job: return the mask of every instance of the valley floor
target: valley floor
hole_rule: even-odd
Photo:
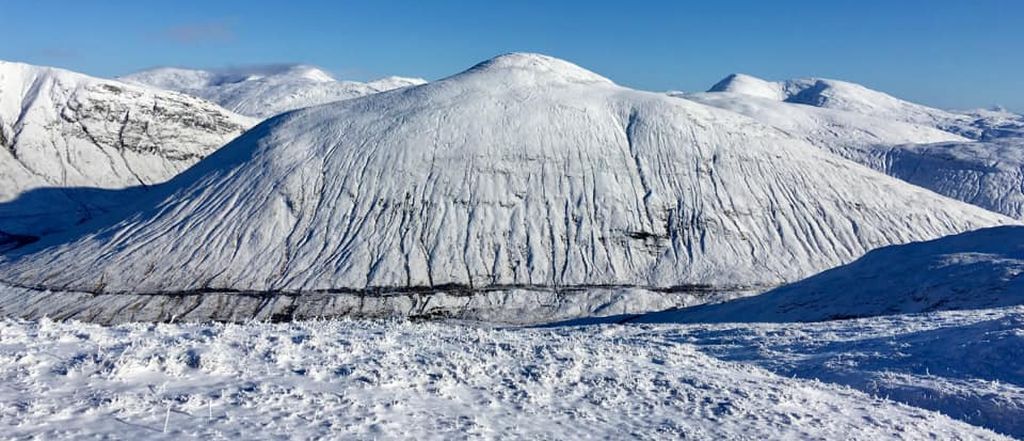
[[[316,437],[449,439],[460,438],[578,439],[582,438],[697,439],[816,438],[839,439],[1000,439],[999,433],[1024,437],[1024,307],[964,312],[947,312],[808,324],[620,325],[502,329],[455,323],[391,321],[313,321],[277,324],[129,324],[110,327],[72,322],[2,320],[0,326],[0,421],[4,437],[49,439],[99,437],[137,439],[312,438]]]

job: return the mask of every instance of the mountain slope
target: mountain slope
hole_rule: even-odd
[[[714,305],[706,305],[675,311],[651,314],[636,320],[643,322],[739,322],[816,321],[844,318],[963,309],[977,309],[1024,304],[1024,226],[1008,226],[979,230],[928,241],[876,249],[854,262],[757,296]]]
[[[1005,137],[987,141],[965,142],[949,142],[903,145],[874,150],[869,165],[887,174],[951,197],[1018,219],[1024,219],[1024,138]]]
[[[101,203],[92,196],[101,190],[150,185],[167,180],[240,134],[253,123],[252,119],[236,115],[204,101],[184,95],[94,78],[64,70],[0,61],[0,229],[12,233],[44,233],[51,223],[76,222],[104,206],[124,202],[116,199]],[[69,220],[61,217],[70,212]]]
[[[845,111],[891,121],[897,121],[932,127],[973,139],[984,140],[1006,136],[1018,136],[1024,124],[1024,116],[1003,112],[953,112],[917,104],[850,82],[818,78],[795,79],[773,82],[742,74],[732,74],[710,88],[707,92],[730,92],[791,103]]]
[[[116,225],[93,225],[71,237],[46,239],[24,248],[0,268],[0,279],[19,285],[100,293],[203,293],[207,292],[348,293],[371,297],[394,287],[426,291],[540,287],[567,289],[624,285],[666,290],[716,290],[777,285],[851,260],[873,248],[1010,222],[1008,218],[919,189],[829,154],[747,118],[688,101],[624,88],[570,63],[540,55],[510,54],[484,62],[462,73],[434,83],[292,112],[266,121],[166,185],[137,211]]]
[[[728,87],[713,87],[728,91],[672,95],[746,115],[803,139],[821,148],[887,174],[951,197],[1019,219],[1024,219],[1024,139],[1007,136],[986,141],[975,141],[928,126],[881,118],[849,111],[797,104],[764,97],[763,88],[752,87],[749,80],[731,82]],[[1001,125],[1006,134],[1012,131],[1012,123],[1006,122]],[[989,111],[988,115],[1011,119],[1007,115]]]
[[[803,139],[818,147],[876,169],[869,159],[877,148],[903,144],[959,141],[966,142],[966,138],[928,126],[887,119],[841,110],[803,105],[737,92],[711,92],[691,94],[675,93],[671,95],[746,115],[781,130],[792,136]]]
[[[290,110],[377,93],[383,91],[425,83],[423,79],[395,77],[390,77],[366,83],[336,80],[323,70],[308,65],[281,65],[213,71],[172,68],[158,68],[127,75],[122,80],[185,93],[215,102],[226,108],[239,113],[262,119]]]

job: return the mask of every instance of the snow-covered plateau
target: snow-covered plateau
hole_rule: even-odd
[[[736,325],[610,325],[532,329],[502,329],[437,322],[317,321],[276,324],[129,324],[111,327],[75,322],[0,321],[0,424],[12,438],[72,439],[102,437],[161,439],[201,438],[492,439],[912,439],[996,439],[1022,435],[1024,310],[1013,308],[806,324]]]

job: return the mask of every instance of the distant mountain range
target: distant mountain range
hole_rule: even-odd
[[[671,93],[676,96],[743,114],[805,140],[821,148],[890,175],[948,196],[1020,219],[1024,219],[1024,121],[1024,116],[1002,111],[951,112],[915,104],[848,82],[823,79],[807,79],[770,82],[746,75],[734,74],[717,83],[706,93]]]
[[[218,70],[204,70],[173,68],[158,68],[127,75],[118,79],[127,82],[147,85],[188,94],[214,102],[234,112],[262,119],[295,109],[363,96],[387,90],[426,83],[420,78],[389,77],[365,83],[352,81],[338,81],[322,69],[306,65],[276,65]]]

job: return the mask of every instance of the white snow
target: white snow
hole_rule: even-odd
[[[713,86],[707,92],[728,92],[804,105],[840,110],[890,121],[896,121],[932,127],[974,139],[984,140],[1006,136],[1020,136],[1024,127],[1024,116],[1004,111],[988,111],[980,110],[964,112],[947,111],[910,102],[858,84],[834,79],[812,78],[770,81],[743,74],[732,74]]]
[[[411,287],[432,291],[459,290],[625,286],[697,293],[769,288],[851,260],[878,246],[932,238],[980,227],[1011,223],[1010,219],[917,188],[829,154],[747,118],[689,101],[624,88],[571,63],[536,54],[509,54],[438,82],[292,112],[263,123],[166,185],[119,223],[89,225],[18,250],[0,269],[0,280],[27,287],[104,294],[183,294],[247,292],[353,294],[375,297],[388,292],[378,288]]]
[[[974,141],[930,125],[923,125],[914,111],[902,116],[893,115],[900,109],[921,109],[916,104],[877,106],[891,111],[876,112],[863,103],[892,103],[895,98],[846,83],[843,89],[827,88],[830,100],[822,98],[823,108],[768,97],[764,90],[770,86],[783,91],[788,83],[771,83],[751,77],[742,76],[737,79],[728,78],[711,89],[715,92],[692,94],[674,93],[672,95],[746,115],[805,140],[823,149],[890,175],[950,197],[1019,219],[1024,219],[1024,137],[1012,137],[1014,116],[1004,112],[975,112],[976,116],[955,116],[986,122],[988,136],[1000,131],[1002,137],[987,136],[989,141]],[[882,98],[874,101],[840,94],[844,90],[861,92],[869,97]],[[845,106],[836,104],[837,97],[843,98],[842,102],[862,102],[863,106]]]
[[[127,187],[152,185],[169,179],[237,136],[254,123],[251,119],[234,114],[209,103],[189,96],[95,78],[59,69],[0,61],[0,230],[13,234],[40,234],[88,219],[131,198],[109,191]]]
[[[319,68],[307,65],[274,65],[216,70],[202,70],[175,68],[158,68],[139,72],[121,77],[123,81],[147,85],[188,94],[212,101],[241,114],[264,119],[290,110],[363,96],[373,93],[426,83],[423,79],[392,76],[365,83],[335,80],[331,75]]]
[[[688,335],[714,333],[709,329],[681,326],[612,326],[554,329],[494,329],[438,323],[332,321],[234,325],[127,325],[108,327],[72,322],[25,322],[0,320],[0,424],[12,438],[74,439],[107,437],[156,439],[207,438],[484,439],[503,438],[532,439],[680,439],[1005,439],[993,432],[934,412],[893,402],[842,386],[779,375],[748,364],[720,361],[700,351],[724,351],[691,343]],[[855,337],[832,337],[828,356],[863,350]],[[875,331],[894,338],[924,320],[908,320],[908,325]],[[722,338],[742,341],[751,330],[721,332]],[[829,333],[805,328],[781,331],[828,337]],[[1004,417],[1020,419],[1019,409],[1006,405]],[[797,358],[812,346],[796,348],[784,362]],[[879,349],[893,355],[899,349],[882,345]],[[1008,331],[1019,333],[1019,322]]]
[[[651,314],[637,319],[646,322],[741,322],[811,321],[942,310],[975,309],[1024,304],[1024,227],[1008,226],[978,230],[929,241],[876,249],[854,262],[756,296],[713,305],[704,305],[686,309]]]
[[[785,377],[796,377],[846,385],[873,395],[940,412],[957,419],[1016,437],[1024,437],[1024,306],[998,309],[942,312],[810,323],[741,324],[737,323],[652,326],[635,338],[654,344],[693,344],[705,353],[724,360],[754,364]]]

